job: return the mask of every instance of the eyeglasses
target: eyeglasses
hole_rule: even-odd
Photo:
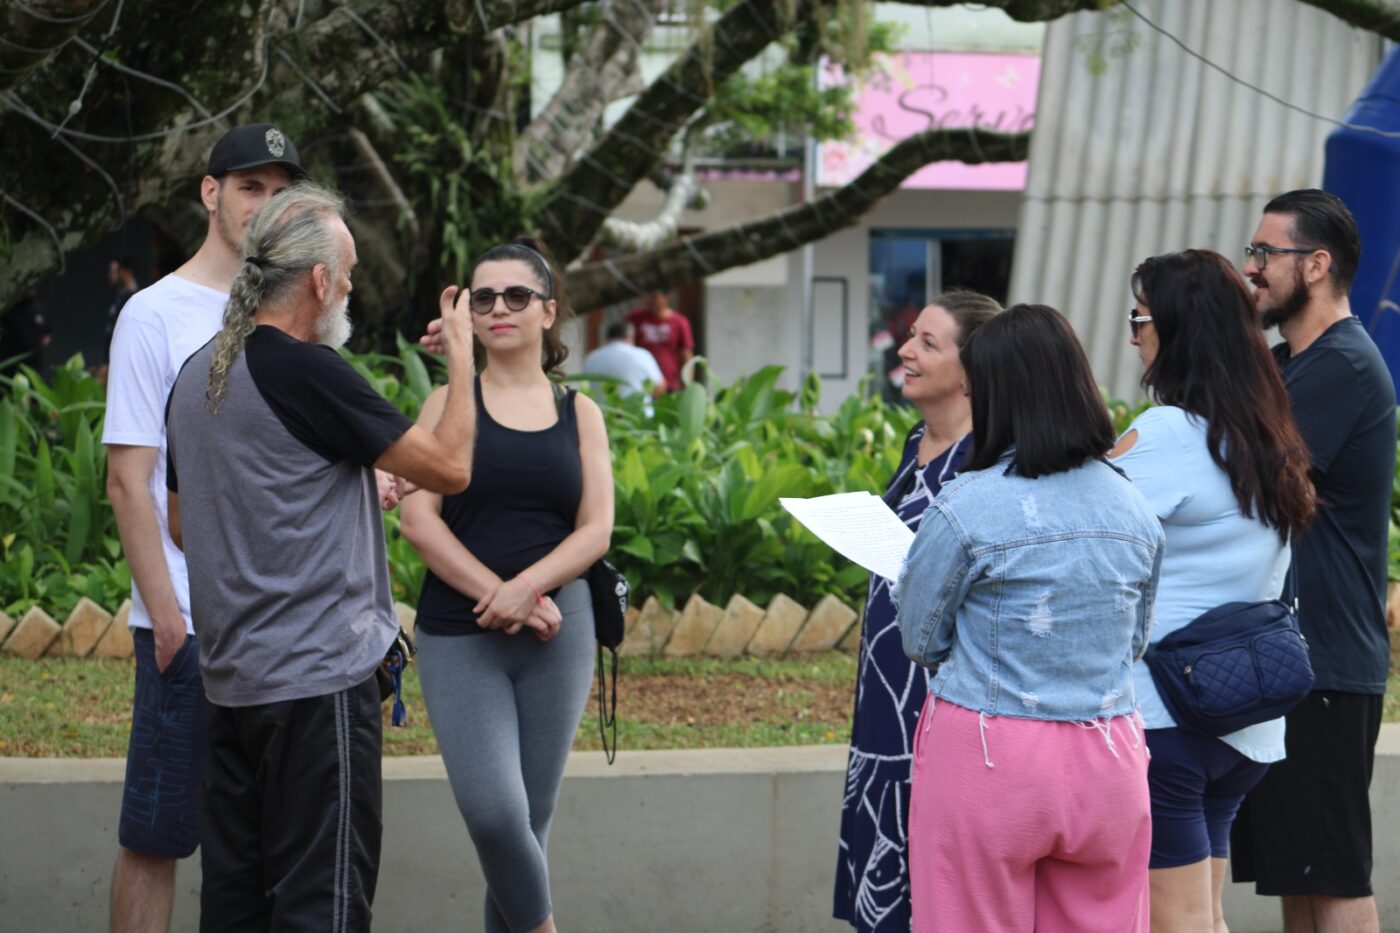
[[[527,286],[512,285],[501,291],[497,291],[487,288],[482,288],[472,291],[470,295],[469,305],[472,312],[478,315],[485,315],[491,313],[495,306],[497,296],[501,297],[507,310],[514,312],[521,312],[528,306],[532,298],[537,296],[542,300],[548,300],[548,296]]]
[[[1136,315],[1136,307],[1129,309],[1128,320],[1132,336],[1136,338],[1143,323],[1144,324],[1152,322],[1153,318],[1147,315]]]
[[[1266,245],[1258,245],[1250,244],[1245,247],[1244,252],[1246,262],[1253,259],[1261,271],[1266,268],[1269,256],[1275,254],[1306,254],[1315,252],[1318,248],[1285,248]]]

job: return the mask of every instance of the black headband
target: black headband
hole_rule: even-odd
[[[549,293],[549,298],[554,298],[554,291],[550,263],[542,253],[525,243],[516,242],[509,245],[528,251],[539,259],[545,270],[547,289]]]

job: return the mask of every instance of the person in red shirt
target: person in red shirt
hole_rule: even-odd
[[[686,317],[671,307],[666,292],[656,291],[647,296],[647,304],[627,314],[625,320],[634,326],[636,345],[649,351],[655,358],[664,377],[667,391],[679,391],[682,387],[680,375],[682,366],[693,356],[694,342],[690,323]]]

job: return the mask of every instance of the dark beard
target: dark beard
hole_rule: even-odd
[[[1276,327],[1296,317],[1308,303],[1309,295],[1306,285],[1300,272],[1295,267],[1295,276],[1292,291],[1288,297],[1275,307],[1264,310],[1261,316],[1262,324],[1265,329]]]

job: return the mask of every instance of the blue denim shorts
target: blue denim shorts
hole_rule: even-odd
[[[1150,756],[1148,775],[1152,815],[1152,841],[1149,868],[1172,868],[1198,862],[1208,857],[1228,857],[1230,830],[1244,795],[1262,779],[1270,766],[1252,761],[1216,737],[1195,735],[1174,728],[1145,730]]]
[[[199,843],[199,821],[204,767],[207,748],[206,703],[199,666],[199,646],[196,637],[189,635],[163,674],[155,661],[153,633],[147,629],[133,629],[136,663],[133,715],[118,834],[122,848],[156,857],[183,858],[192,854]]]

